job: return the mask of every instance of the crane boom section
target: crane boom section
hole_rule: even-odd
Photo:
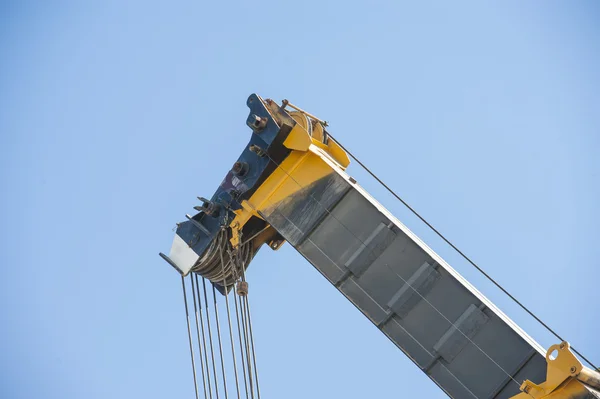
[[[294,112],[286,111],[287,101],[281,106],[252,94],[247,103],[251,110],[248,125],[253,129],[253,138],[231,170],[241,178],[231,184],[230,172],[211,200],[205,200],[200,213],[179,226],[170,257],[163,256],[183,274],[193,270],[210,278],[210,252],[219,229],[227,231],[229,254],[251,243],[243,268],[264,242],[276,250],[285,240],[301,254],[448,395],[453,398],[512,398],[528,387],[543,387],[548,365],[545,350],[530,337],[359,185],[345,170],[349,163],[347,155],[327,134],[324,122],[296,107]],[[598,392],[586,386],[576,394],[556,397],[590,398]],[[226,275],[211,280],[218,285]],[[203,232],[198,223],[208,227]]]
[[[419,367],[452,398],[509,398],[519,393],[521,382],[526,379],[536,382],[544,381],[546,366],[544,351],[537,344],[453,269],[330,160],[324,157],[313,163],[314,167],[320,163],[327,164],[332,172],[304,186],[294,170],[289,171],[288,183],[297,187],[294,194],[283,200],[273,201],[260,214],[272,226]],[[318,155],[319,148],[311,147],[308,151]]]

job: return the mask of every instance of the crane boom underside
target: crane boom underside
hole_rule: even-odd
[[[462,278],[455,271],[339,169],[332,165],[334,173],[300,190],[286,200],[268,207],[262,214],[267,222],[272,226],[425,372],[451,397],[508,398],[518,394],[521,381],[527,379],[537,382],[543,381],[546,373],[546,360],[540,347]]]

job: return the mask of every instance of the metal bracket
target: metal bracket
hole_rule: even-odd
[[[161,252],[159,255],[162,258],[177,271],[180,275],[185,276],[185,273],[166,255]]]
[[[540,384],[536,384],[531,381],[527,380],[520,387],[522,393],[513,397],[513,399],[524,399],[529,398],[540,399],[544,398],[548,399],[561,398],[587,398],[589,387],[600,389],[600,374],[583,366],[571,351],[569,343],[564,340],[562,343],[553,345],[549,348],[546,354],[547,365],[547,376],[546,381]]]
[[[185,214],[186,218],[197,228],[201,231],[207,236],[210,236],[211,234],[206,227],[199,222],[194,219],[193,218],[193,217],[188,214]]]

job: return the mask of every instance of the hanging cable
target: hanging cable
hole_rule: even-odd
[[[227,316],[229,331],[229,335],[230,339],[233,364],[236,390],[238,399],[241,399],[238,379],[238,375],[236,357],[232,326],[231,321],[230,310],[228,298],[229,294],[228,289],[229,287],[227,286],[224,277],[223,282],[223,287],[225,299]],[[221,256],[221,262],[223,269],[225,268],[224,259],[221,248],[220,258]]]
[[[216,294],[216,290],[214,285],[212,285],[212,291],[214,303],[215,316],[217,332],[218,343],[220,356],[221,367],[223,382],[223,386],[225,399],[229,398],[228,397],[226,377],[223,354],[221,337],[220,326],[218,312],[217,298]]]
[[[252,368],[250,364],[250,357],[252,354],[252,364],[254,371],[254,380],[257,394],[257,398],[260,399],[260,391],[258,383],[258,373],[256,363],[254,345],[251,326],[250,319],[250,312],[248,302],[249,287],[245,277],[245,269],[243,266],[241,269],[241,280],[243,281],[238,284],[242,284],[241,294],[242,293],[240,300],[243,304],[243,312],[245,321],[244,325],[247,332],[248,337],[248,347],[247,354],[248,358],[249,368]]]
[[[236,317],[236,322],[238,333],[238,340],[240,348],[240,354],[241,358],[242,370],[244,378],[244,383],[246,395],[246,398],[249,399],[249,393],[253,394],[252,391],[248,389],[248,380],[246,370],[245,358],[244,353],[242,335],[241,328],[240,315],[239,311],[237,289],[234,289],[234,301]]]
[[[246,295],[245,299],[246,301],[247,313],[249,330],[252,355],[253,362],[255,375],[255,379],[257,394],[258,399],[260,399],[260,393],[258,376],[258,372],[256,358],[254,342],[253,337],[252,326],[250,314],[250,307],[248,295]]]
[[[245,311],[242,300],[242,295],[240,295],[238,290],[238,298],[241,316],[240,318],[242,326],[242,336],[244,348],[246,362],[246,366],[248,374],[248,379],[251,397],[254,398],[254,387],[252,374],[252,365],[250,357],[248,341],[248,334],[246,320],[245,315]]]
[[[210,396],[207,396],[207,391],[205,371],[204,367],[204,362],[202,356],[202,341],[200,337],[199,315],[197,302],[195,285],[193,276],[190,276],[191,283],[193,296],[195,317],[197,335],[198,339],[199,352],[199,356],[201,364],[202,379],[204,391],[204,398],[212,397],[212,393]],[[210,394],[210,387],[208,392]]]
[[[246,363],[244,353],[241,327],[240,316],[237,297],[238,296],[237,283],[234,288],[234,292],[233,296],[235,308],[236,316],[236,324],[238,332],[238,340],[240,348],[240,353],[244,383],[246,398],[249,399],[249,393],[253,398],[253,391],[248,389],[248,375],[246,372]],[[235,280],[239,283],[241,274],[240,270],[243,270],[244,268],[243,260],[240,259],[239,252],[239,246],[236,252],[232,248],[229,254],[232,260],[235,271]]]
[[[506,295],[551,333],[562,342],[564,339],[537,316],[504,288],[458,248],[442,234],[414,209],[379,178],[364,164],[338,141],[331,134],[327,133],[328,136],[333,140],[370,175],[426,225],[437,235],[475,268]],[[581,357],[585,361],[595,369],[599,368],[589,360],[572,346],[569,348]]]
[[[209,340],[209,344],[212,364],[212,368],[214,379],[215,391],[216,399],[219,399],[219,392],[218,388],[217,379],[216,364],[214,356],[214,350],[212,338],[212,334],[210,320],[210,316],[208,306],[208,301],[206,287],[206,282],[205,278],[202,278],[203,289],[204,297],[204,302],[205,304],[207,325]]]
[[[247,363],[248,380],[250,389],[251,397],[254,398],[253,368],[252,365],[250,352],[248,332],[246,316],[246,311],[243,300],[248,294],[248,284],[245,279],[245,270],[246,266],[244,257],[238,255],[240,279],[237,284],[236,291],[238,297],[241,315],[242,329],[242,334],[244,343],[245,355]],[[241,254],[241,248],[238,246],[238,254]]]
[[[212,390],[210,372],[208,357],[208,352],[206,342],[206,337],[203,318],[201,297],[199,288],[199,284],[198,275],[194,274],[193,278],[195,279],[196,297],[197,295],[200,320],[200,324],[202,337],[204,357],[204,362],[206,369],[206,377],[208,384],[208,389],[209,397],[212,399]],[[216,379],[214,383],[216,387]]]
[[[234,285],[233,290],[233,301],[235,312],[235,323],[238,334],[238,341],[240,348],[240,355],[242,367],[242,376],[244,380],[244,391],[246,394],[246,399],[250,399],[248,387],[248,377],[246,373],[246,368],[244,356],[244,350],[242,342],[242,334],[240,326],[240,316],[237,299],[236,287]],[[229,250],[229,254],[232,260],[232,262],[236,263],[236,258],[233,250]],[[237,278],[237,270],[236,272],[236,280]]]
[[[252,338],[250,333],[248,319],[247,298],[248,297],[244,296],[240,298],[241,305],[243,309],[243,319],[246,338],[247,354],[248,366],[253,383],[257,393],[257,398],[260,398],[258,386],[256,382],[256,370],[255,363],[253,359],[251,348],[251,342]]]
[[[241,329],[240,340],[240,347],[242,355],[242,364],[244,371],[244,380],[248,382],[246,392],[250,392],[250,397],[254,399],[254,385],[252,382],[252,369],[248,352],[247,337],[247,331],[245,327],[244,316],[244,311],[242,307],[241,296],[248,292],[248,284],[244,280],[244,271],[246,267],[245,258],[242,252],[242,248],[238,246],[234,252],[237,267],[236,272],[236,278],[237,282],[234,295],[238,328],[238,333]]]
[[[188,307],[186,290],[184,277],[182,275],[182,291],[183,289],[184,302],[186,317],[188,333],[189,345],[191,360],[193,375],[195,391],[196,399],[199,399],[199,394],[196,375],[195,362],[194,357],[193,342],[191,330],[189,314]]]

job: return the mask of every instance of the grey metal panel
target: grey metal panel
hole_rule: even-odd
[[[446,393],[452,398],[474,398],[481,399],[482,397],[476,394],[466,385],[461,380],[459,376],[449,370],[449,369],[443,362],[437,362],[426,372],[439,386],[443,387]],[[484,371],[475,369],[473,371],[473,376],[480,372]]]
[[[350,188],[349,184],[338,174],[332,173],[300,189],[291,196],[278,203],[271,204],[262,213],[272,226],[292,245],[299,245],[302,240],[314,227],[344,195]],[[294,180],[290,179],[290,184],[294,184]]]
[[[345,267],[349,269],[355,276],[359,276],[384,252],[394,239],[395,235],[391,227],[383,223],[380,223],[367,238],[351,256],[349,260],[345,263]]]
[[[476,305],[470,305],[463,313],[443,335],[433,347],[433,348],[445,361],[450,363],[457,356],[479,331],[481,328],[489,319]]]
[[[378,325],[387,318],[388,312],[383,308],[359,285],[355,279],[351,277],[345,280],[339,287],[340,291],[346,295],[357,307],[361,309],[366,316],[375,324]]]
[[[322,211],[311,223],[297,223],[276,207],[266,216],[269,223],[276,219],[279,231],[294,231],[292,244],[306,258],[386,335],[449,395],[456,398],[503,398],[518,393],[518,385],[526,378],[538,383],[545,379],[546,363],[540,347],[444,261],[358,186],[354,184],[349,190],[324,206],[312,195],[305,196],[311,203],[311,207],[321,207]],[[348,181],[348,176],[339,170],[338,175]]]
[[[546,376],[547,363],[544,356],[538,356],[536,351],[530,358],[526,358],[523,364],[515,372],[511,373],[513,378],[518,382],[528,379],[532,381],[545,381]],[[511,398],[520,392],[519,387],[511,379],[504,386],[499,387],[498,394],[494,397],[497,399],[507,399]]]
[[[397,316],[393,316],[386,324],[381,327],[381,330],[418,365],[422,369],[424,369],[434,361],[437,357],[431,350],[420,343],[419,338],[412,335],[403,327],[401,322]]]
[[[425,262],[407,281],[390,300],[387,305],[391,310],[401,318],[406,316],[422,299],[422,297],[428,294],[436,280],[440,277],[440,273],[430,264]]]

